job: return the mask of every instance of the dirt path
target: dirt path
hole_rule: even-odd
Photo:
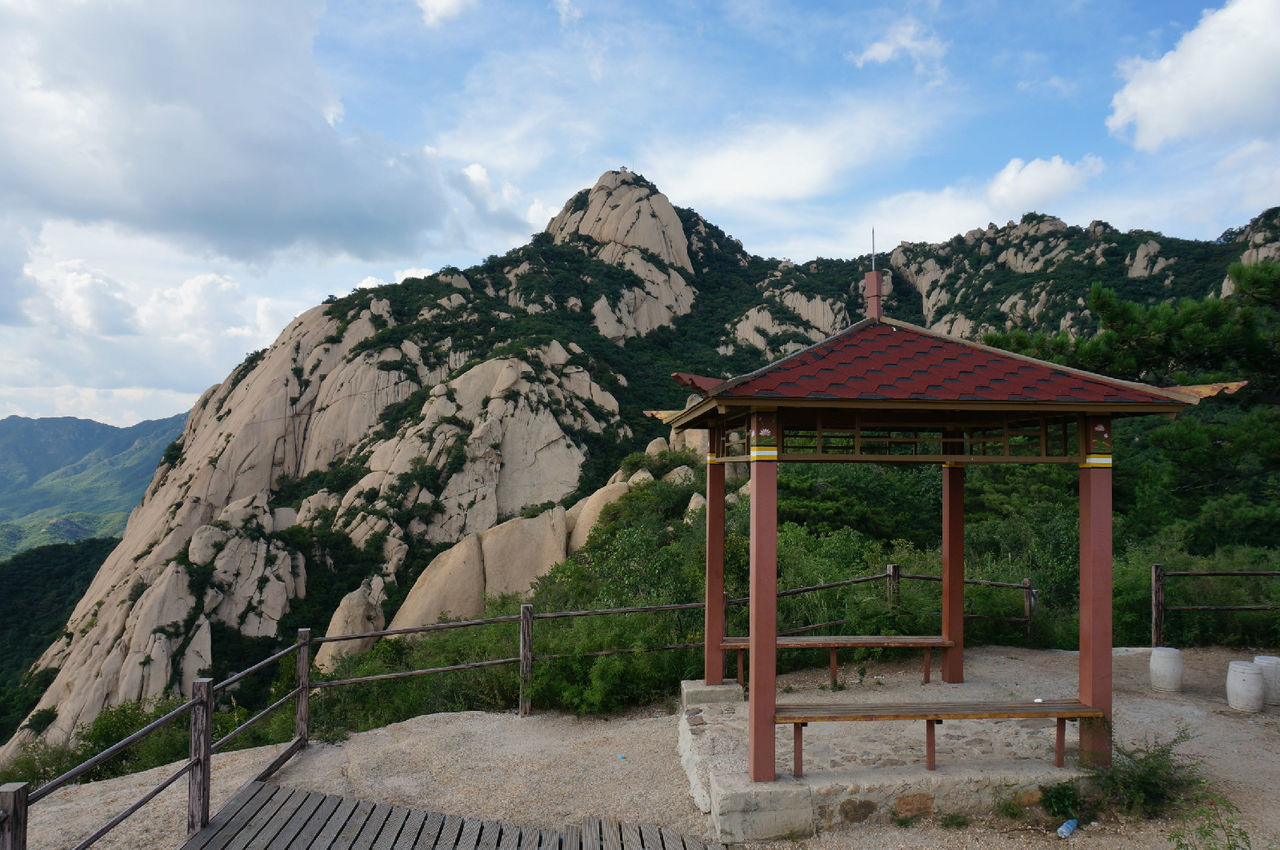
[[[677,718],[674,704],[644,708],[615,718],[577,718],[546,713],[523,720],[511,714],[464,713],[426,716],[352,737],[341,746],[313,745],[276,777],[283,784],[530,826],[557,828],[590,815],[662,824],[697,836],[708,836],[707,818],[691,803],[686,778],[676,756]],[[1256,654],[1238,650],[1206,649],[1184,651],[1185,687],[1180,695],[1158,695],[1149,688],[1146,650],[1117,651],[1115,659],[1116,737],[1129,746],[1152,736],[1166,740],[1181,722],[1196,736],[1184,750],[1203,759],[1205,776],[1242,811],[1240,817],[1261,849],[1280,830],[1280,707],[1259,715],[1242,715],[1227,709],[1224,684],[1228,661]],[[763,850],[833,850],[852,846],[894,848],[955,847],[987,848],[1061,846],[1046,818],[1029,815],[1016,821],[991,815],[954,830],[923,821],[909,827],[853,825],[801,840],[758,845]],[[162,768],[144,774],[60,790],[31,809],[31,848],[69,847],[168,773]],[[177,847],[185,825],[186,785],[180,782],[97,846],[113,848]],[[1169,847],[1167,836],[1177,821],[1146,822],[1109,817],[1096,825],[1087,825],[1072,839],[1096,848]],[[1060,679],[1074,669],[1073,654],[987,647],[970,652],[1017,657],[1007,665],[1022,688]],[[214,772],[215,798],[224,799],[275,752],[273,747],[218,756]],[[821,669],[783,676],[779,686],[814,687],[827,675]],[[902,661],[870,666],[868,677],[902,668]]]

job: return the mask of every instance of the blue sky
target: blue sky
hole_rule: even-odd
[[[898,241],[936,241],[1035,209],[1079,225],[1093,221],[1210,239],[1280,201],[1280,0],[1031,3],[978,0],[864,3],[403,0],[245,2],[0,0],[0,321],[0,415],[81,416],[121,425],[184,411],[250,351],[268,345],[291,318],[329,295],[449,264],[463,267],[528,240],[572,194],[612,167],[627,166],[654,181],[677,205],[691,206],[761,255],[794,258],[858,256]]]

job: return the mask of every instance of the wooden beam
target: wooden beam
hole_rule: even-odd
[[[723,684],[725,654],[715,643],[725,633],[726,610],[723,605],[724,594],[725,492],[725,465],[718,460],[714,450],[707,456],[706,537],[704,635],[704,682],[708,685]],[[714,448],[719,442],[717,428],[712,433],[710,444]]]
[[[5,816],[0,823],[0,850],[26,850],[27,846],[28,795],[29,787],[27,783],[16,782],[0,785],[0,812]]]
[[[188,775],[188,813],[187,838],[191,837],[208,825],[210,816],[211,765],[212,749],[212,688],[213,682],[211,678],[198,678],[192,684],[192,697],[195,702],[190,715],[190,730],[189,753],[193,766]]]
[[[1111,759],[1110,721],[1112,716],[1112,494],[1111,439],[1109,419],[1090,419],[1086,421],[1082,441],[1087,445],[1088,457],[1079,470],[1080,598],[1080,623],[1079,692],[1082,703],[1102,711],[1102,720],[1082,720],[1080,726],[1081,760],[1089,765],[1108,766]]]
[[[945,650],[941,668],[942,680],[948,683],[960,683],[964,681],[963,663],[964,627],[964,492],[965,470],[962,465],[948,464],[943,469],[943,494],[942,613],[941,635],[945,639],[951,641],[951,646]]]
[[[752,781],[773,781],[775,777],[775,738],[773,725],[776,696],[777,566],[777,500],[776,415],[768,412],[753,415],[751,432],[750,571],[750,597],[749,620],[750,664],[748,762],[749,776]]]

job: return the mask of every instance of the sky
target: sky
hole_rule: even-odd
[[[642,173],[679,206],[692,207],[760,255],[793,259],[860,256],[901,242],[935,241],[1037,210],[1083,226],[1093,220],[1209,240],[1280,202],[1280,0],[1056,0],[925,0],[897,2],[494,0],[0,0],[0,416],[76,416],[122,426],[184,412],[251,351],[268,346],[293,317],[331,295],[452,265],[465,267],[528,241],[574,193],[620,165]]]

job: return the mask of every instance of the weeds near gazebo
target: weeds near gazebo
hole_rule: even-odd
[[[1141,745],[1130,748],[1115,743],[1110,767],[1090,769],[1104,801],[1117,809],[1136,813],[1147,819],[1159,817],[1204,783],[1200,773],[1201,761],[1177,751],[1179,747],[1193,738],[1192,733],[1180,725],[1170,740],[1146,739]]]
[[[1169,839],[1177,850],[1252,850],[1253,845],[1247,830],[1237,822],[1238,808],[1223,796],[1209,795],[1201,798],[1196,806],[1183,814],[1180,826],[1169,834]],[[1280,837],[1273,837],[1266,847],[1273,848],[1280,846]]]
[[[1056,819],[1083,818],[1087,808],[1091,812],[1097,808],[1096,802],[1092,803],[1087,801],[1076,782],[1067,781],[1049,786],[1040,786],[1041,797],[1040,804],[1047,814]]]

